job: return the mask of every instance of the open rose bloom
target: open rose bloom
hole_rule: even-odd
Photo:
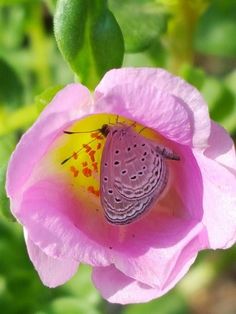
[[[92,277],[94,284],[104,298],[111,302],[124,303],[146,302],[165,294],[185,275],[200,250],[207,249],[227,248],[233,245],[236,239],[236,163],[235,152],[232,140],[224,129],[210,120],[207,106],[199,92],[181,79],[173,76],[164,70],[147,68],[126,68],[108,71],[92,95],[82,84],[70,84],[59,92],[41,114],[36,122],[22,137],[10,161],[7,176],[7,192],[11,202],[11,211],[24,228],[25,239],[29,256],[43,283],[50,287],[55,287],[64,283],[76,273],[80,263],[90,264],[93,268]],[[136,221],[123,225],[110,224],[106,219],[100,200],[100,176],[101,157],[107,139],[98,131],[103,124],[114,125],[118,121],[133,128],[137,133],[169,148],[181,158],[177,161],[166,160],[169,173],[168,185],[164,193],[146,214]],[[78,134],[65,134],[64,131],[73,132],[85,132]]]

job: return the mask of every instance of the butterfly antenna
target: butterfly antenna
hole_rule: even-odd
[[[96,138],[92,140],[86,144],[77,151],[75,152],[70,156],[65,159],[61,162],[61,165],[63,165],[72,158],[73,158],[75,154],[77,154],[85,148],[86,148],[86,146],[90,144],[96,140]]]
[[[141,128],[141,129],[138,133],[140,134],[145,128],[146,130],[146,127],[145,127]]]
[[[70,134],[68,135],[75,134],[88,133],[97,132],[95,131],[100,131],[100,129],[94,129],[96,130],[84,131],[78,131],[72,132],[74,131],[68,131],[64,130],[63,133],[66,134]]]

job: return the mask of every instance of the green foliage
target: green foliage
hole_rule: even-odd
[[[88,314],[86,313],[93,314],[99,314],[98,310],[94,309],[89,306],[84,302],[75,297],[62,297],[56,299],[51,303],[49,311],[50,314]]]
[[[4,136],[0,136],[0,145],[1,149],[0,160],[0,220],[1,218],[1,214],[2,214],[7,218],[11,220],[14,220],[12,214],[11,216],[9,205],[9,201],[6,195],[5,188],[5,181],[7,165],[10,155],[12,152],[15,146],[16,142],[16,137],[14,133],[8,133],[8,134]]]
[[[144,304],[140,304],[128,306],[125,310],[123,314],[144,314],[142,313],[155,314],[159,313],[162,314],[188,314],[189,310],[185,300],[184,300],[180,294],[174,291],[169,293],[161,298]]]
[[[236,56],[236,43],[235,39],[236,29],[236,0],[214,0],[208,9],[205,13],[201,18],[198,25],[195,40],[195,45],[197,50],[202,53],[220,56]]]
[[[13,108],[17,106],[22,105],[23,101],[23,86],[22,82],[17,74],[11,66],[6,62],[2,59],[0,57],[0,73],[4,73],[4,79],[1,80],[0,89],[0,106],[3,104],[7,104],[7,105],[12,107]]]
[[[96,85],[103,74],[108,70],[115,67],[120,67],[122,63],[124,50],[123,36],[117,23],[114,17],[107,7],[104,1],[74,0],[58,0],[54,21],[56,39],[60,50],[62,54],[73,70],[79,77],[83,83],[92,88]]]
[[[167,23],[167,18],[168,14],[162,4],[157,5],[157,1],[151,0],[110,0],[110,8],[114,13],[121,28],[124,36],[125,43],[125,47],[127,52],[139,52],[146,49],[151,46],[152,43],[166,31]]]
[[[0,0],[0,5],[12,5],[24,3],[32,1],[33,0]]]

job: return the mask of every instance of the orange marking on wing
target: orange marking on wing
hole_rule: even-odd
[[[73,153],[72,157],[76,160],[78,157],[78,153],[77,152],[73,152]]]
[[[82,170],[84,176],[89,177],[92,175],[92,170],[89,168],[87,167]]]
[[[101,143],[98,143],[97,145],[97,149],[98,151],[101,147],[102,146]]]
[[[75,178],[76,177],[77,177],[79,173],[79,172],[73,165],[72,167],[71,165],[70,170]]]
[[[82,166],[85,167],[89,164],[86,162],[82,162]]]
[[[89,191],[87,192],[89,192],[96,196],[97,197],[99,197],[100,193],[99,190],[94,190],[96,189],[92,186],[89,186],[87,190]]]
[[[98,164],[99,163],[95,162],[93,163],[92,164],[93,168],[95,172],[98,172]]]
[[[92,162],[95,162],[95,157],[94,156],[96,152],[97,151],[93,150],[89,152],[89,155]]]

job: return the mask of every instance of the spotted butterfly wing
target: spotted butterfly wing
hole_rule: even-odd
[[[110,223],[117,224],[127,224],[132,222],[139,218],[144,213],[148,211],[152,205],[160,196],[167,184],[168,178],[168,169],[164,159],[153,142],[136,133],[132,128],[124,125],[111,126],[108,134],[102,156],[100,181],[101,191],[101,203],[104,210],[105,216]]]

